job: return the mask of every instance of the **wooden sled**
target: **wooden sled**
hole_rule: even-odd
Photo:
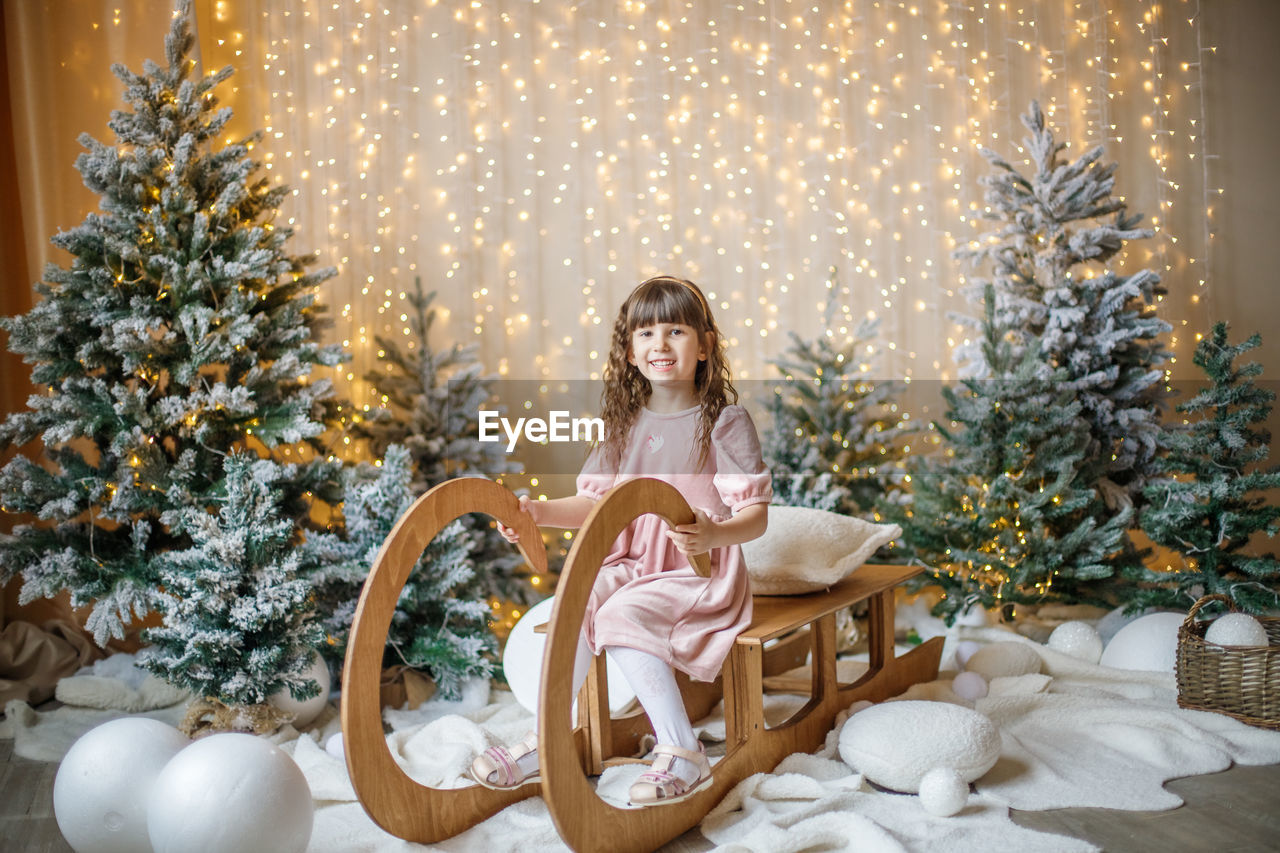
[[[713,777],[691,798],[676,804],[646,808],[620,808],[599,799],[588,777],[615,763],[632,762],[649,724],[642,711],[616,718],[610,716],[605,666],[597,656],[579,698],[577,725],[570,725],[573,662],[590,589],[618,534],[638,516],[652,512],[673,525],[693,522],[693,512],[675,488],[656,479],[632,479],[610,490],[589,513],[568,556],[548,625],[540,688],[539,747],[542,781],[499,792],[477,785],[454,789],[432,789],[409,778],[391,756],[383,730],[378,690],[384,644],[396,600],[410,570],[433,537],[456,516],[481,511],[520,531],[520,550],[536,571],[546,571],[539,530],[508,490],[484,479],[450,480],[425,493],[399,520],[376,558],[354,616],[342,678],[341,715],[348,772],[360,802],[373,821],[393,835],[418,843],[434,843],[464,831],[513,803],[540,793],[563,840],[576,851],[650,851],[691,829],[738,783],[754,773],[771,771],[786,755],[820,748],[838,713],[859,699],[880,701],[936,676],[943,642],[938,637],[897,658],[893,654],[893,587],[920,571],[918,567],[866,565],[832,588],[805,596],[755,597],[753,624],[737,638],[718,680],[712,685],[678,677],[691,719],[703,717],[723,696],[727,732],[725,756],[713,765]],[[853,684],[839,684],[836,673],[835,613],[864,599],[869,602],[870,658],[868,672]],[[787,723],[768,729],[763,712],[764,679],[795,666],[811,653],[810,699]],[[705,556],[694,567],[706,572]]]

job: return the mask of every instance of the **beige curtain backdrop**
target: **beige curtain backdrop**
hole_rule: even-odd
[[[879,318],[882,355],[872,374],[925,380],[955,377],[951,354],[960,332],[949,314],[971,310],[960,293],[968,273],[950,253],[982,232],[982,144],[1020,161],[1021,113],[1038,98],[1073,157],[1100,143],[1119,164],[1118,190],[1159,232],[1135,246],[1122,263],[1159,270],[1169,291],[1160,312],[1173,325],[1174,377],[1191,376],[1194,338],[1218,318],[1265,333],[1277,299],[1262,282],[1278,251],[1264,224],[1275,194],[1265,103],[1273,103],[1277,8],[1264,0],[1030,0],[1016,4],[927,0],[527,3],[197,0],[194,14],[205,69],[237,67],[219,96],[236,111],[231,133],[267,132],[259,152],[274,178],[295,187],[285,215],[298,231],[292,246],[340,269],[320,290],[336,321],[331,334],[355,355],[339,387],[359,404],[377,404],[362,376],[379,365],[373,334],[404,335],[405,293],[419,277],[442,309],[434,343],[476,343],[486,368],[516,378],[590,378],[598,375],[615,308],[635,282],[658,271],[688,275],[711,292],[738,377],[768,379],[790,333],[818,335],[832,268],[844,317],[830,333],[845,336],[863,316]],[[73,167],[81,131],[112,141],[106,122],[121,93],[108,65],[162,58],[170,6],[163,0],[27,0],[3,3],[13,165],[6,172],[6,314],[21,310],[44,263],[69,261],[47,239],[97,206]],[[1262,356],[1274,378],[1278,343],[1270,338]],[[9,408],[27,392],[5,391]]]

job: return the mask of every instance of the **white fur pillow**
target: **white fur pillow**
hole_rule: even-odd
[[[796,595],[827,588],[841,580],[860,566],[880,547],[901,534],[901,528],[892,524],[874,524],[861,519],[812,508],[773,505],[769,508],[767,529],[764,535],[741,545],[753,593],[761,595]]]

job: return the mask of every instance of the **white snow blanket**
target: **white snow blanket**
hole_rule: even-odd
[[[808,851],[984,851],[1009,849],[1069,853],[1097,849],[1085,842],[1017,827],[1008,817],[1009,808],[1033,810],[1075,806],[1152,810],[1173,808],[1182,802],[1161,785],[1167,779],[1220,771],[1233,764],[1280,764],[1280,733],[1252,728],[1222,715],[1178,709],[1173,675],[1121,671],[1084,663],[1003,630],[968,628],[948,638],[1024,642],[1043,658],[1042,674],[993,680],[989,696],[970,704],[950,691],[950,674],[898,697],[956,702],[986,713],[1000,729],[1003,745],[1000,761],[980,780],[964,811],[950,819],[928,816],[916,796],[878,791],[838,758],[836,729],[814,755],[791,755],[777,767],[744,780],[702,821],[701,833],[724,853]],[[287,727],[273,739],[296,759],[310,785],[316,808],[310,851],[565,851],[541,798],[532,798],[512,806],[461,835],[429,847],[391,837],[373,824],[356,800],[343,761],[323,748],[340,728],[332,707],[302,735]],[[505,693],[490,694],[486,683],[475,683],[460,703],[432,702],[415,711],[386,711],[391,752],[414,779],[440,788],[462,785],[472,757],[488,745],[518,740],[531,727],[531,716]],[[19,702],[10,702],[0,734],[16,738],[16,752],[53,761],[80,733],[116,712],[65,708],[39,715]],[[621,804],[632,779],[643,769],[635,765],[608,770],[596,789],[605,800]],[[783,720],[798,706],[796,697],[769,697],[770,719]],[[723,734],[723,720],[715,716],[698,724],[704,741]]]

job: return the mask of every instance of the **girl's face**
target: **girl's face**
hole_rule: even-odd
[[[695,379],[698,363],[707,360],[706,341],[700,341],[696,330],[691,326],[679,323],[655,323],[638,327],[632,331],[628,359],[651,384],[658,385],[692,383]]]

